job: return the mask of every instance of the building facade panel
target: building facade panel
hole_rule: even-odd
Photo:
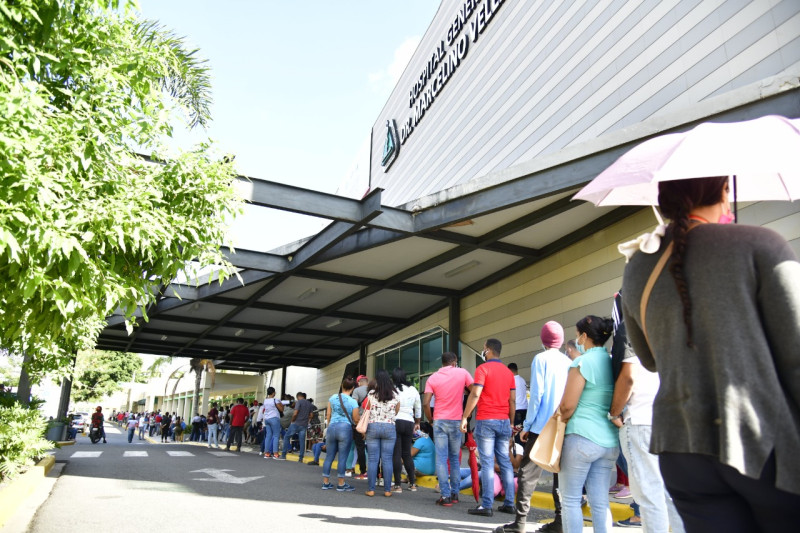
[[[742,1],[543,2],[445,0],[374,127],[370,186],[385,188],[384,201],[394,206],[639,122],[662,113],[673,113],[703,100],[782,73],[796,71],[800,58],[798,2]],[[387,172],[381,167],[387,120],[395,120],[399,133],[399,153]],[[433,55],[438,57],[421,87],[423,101],[428,90],[437,89],[417,121],[413,115],[421,99],[409,95]],[[466,51],[440,84],[437,78],[463,38],[467,41]],[[468,5],[475,5],[457,39],[448,44],[448,31]],[[487,12],[483,34],[472,30]]]

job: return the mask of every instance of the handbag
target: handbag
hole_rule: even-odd
[[[560,462],[561,454],[565,433],[566,423],[562,421],[560,410],[557,409],[552,417],[548,421],[536,440],[530,452],[530,459],[544,470],[555,473],[560,472]]]
[[[364,410],[356,427],[356,430],[363,435],[366,435],[369,423],[370,413],[371,399],[367,406]]]

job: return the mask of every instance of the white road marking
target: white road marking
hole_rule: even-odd
[[[74,458],[95,458],[99,457],[104,452],[100,451],[79,451],[74,453],[69,457]]]
[[[238,455],[238,454],[233,453],[225,451],[210,451],[207,453],[220,457],[234,457]]]
[[[167,451],[166,453],[171,456],[174,457],[190,457],[194,456],[194,454],[190,452],[186,451]]]
[[[192,473],[206,473],[212,478],[193,478],[193,480],[238,484],[242,484],[265,477],[263,476],[259,476],[239,478],[227,473],[234,470],[226,469],[203,469],[192,471]]]
[[[123,457],[148,457],[148,452],[146,451],[126,451],[123,453]]]

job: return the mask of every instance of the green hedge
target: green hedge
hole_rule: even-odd
[[[12,395],[4,394],[0,404],[0,481],[13,478],[45,456],[45,452],[53,448],[54,444],[44,439],[44,435],[47,423],[37,409],[23,406]]]

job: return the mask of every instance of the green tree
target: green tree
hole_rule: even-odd
[[[172,357],[158,357],[143,371],[143,378],[147,381],[157,378],[161,377],[161,368],[165,365],[172,362]]]
[[[75,351],[92,347],[106,317],[118,309],[125,314],[130,332],[137,308],[144,310],[159,297],[159,290],[189,265],[219,265],[212,276],[217,280],[229,275],[219,247],[226,242],[226,224],[241,208],[231,186],[234,175],[231,163],[204,143],[187,152],[175,153],[164,148],[180,115],[188,126],[205,125],[209,119],[209,68],[179,39],[155,23],[142,20],[130,6],[120,9],[119,1],[81,0],[20,0],[0,3],[0,190],[0,346],[31,355],[29,370],[37,377],[48,371],[65,372]]]
[[[193,407],[191,414],[199,413],[200,409],[199,404],[199,394],[202,375],[203,371],[205,371],[211,376],[212,382],[212,389],[214,382],[216,370],[212,359],[191,358],[189,362],[190,370],[195,373],[195,383],[192,408]]]
[[[22,357],[11,353],[8,350],[0,348],[0,385],[4,385],[8,387],[15,387],[18,385],[19,381],[20,372],[22,364]]]
[[[72,397],[75,402],[94,402],[123,389],[121,384],[134,381],[143,383],[142,360],[137,354],[96,350],[80,351],[77,357],[72,392]]]

